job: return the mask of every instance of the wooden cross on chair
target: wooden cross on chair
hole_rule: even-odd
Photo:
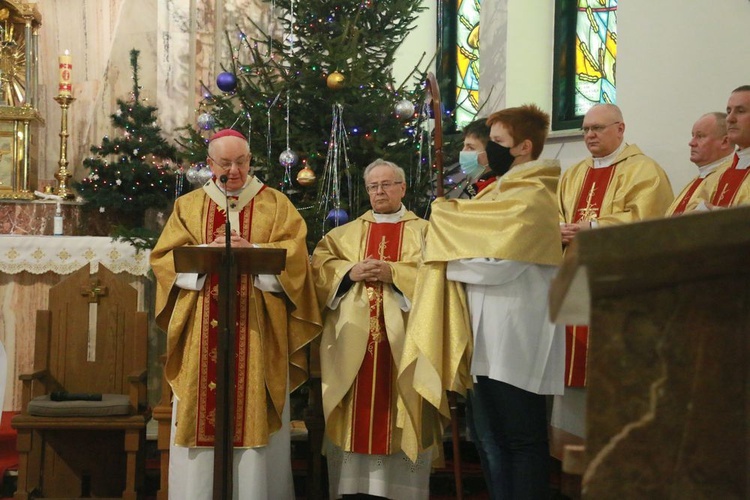
[[[87,357],[87,361],[92,362],[96,360],[96,344],[97,310],[100,297],[108,296],[108,287],[102,286],[98,278],[91,279],[88,287],[80,287],[80,295],[87,297],[89,305],[88,340]]]

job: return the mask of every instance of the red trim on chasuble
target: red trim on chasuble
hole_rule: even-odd
[[[715,193],[711,200],[712,205],[727,207],[731,206],[735,198],[740,187],[744,182],[750,172],[750,168],[741,170],[735,169],[739,159],[736,153],[731,168],[724,171],[721,176],[717,185]]]
[[[676,207],[672,215],[678,215],[684,213],[685,210],[690,200],[697,189],[706,178],[698,177],[693,182],[687,190]]]
[[[614,174],[616,166],[612,165],[604,168],[589,168],[584,180],[572,222],[592,221],[598,219],[604,197]],[[588,327],[581,325],[566,325],[565,331],[566,345],[565,376],[565,382],[567,386],[582,387],[586,385],[587,356],[588,352]]]
[[[366,287],[369,301],[370,327],[367,350],[353,386],[352,437],[352,452],[364,454],[389,454],[391,447],[392,423],[395,409],[392,404],[393,362],[390,346],[386,332],[383,308],[383,284],[379,282],[366,282]],[[367,238],[366,257],[392,262],[400,260],[404,223],[379,223],[369,224]]]
[[[213,446],[215,438],[216,396],[216,372],[218,333],[218,274],[213,274],[207,277],[201,305],[203,320],[201,330],[200,365],[196,427],[196,446]],[[239,275],[237,285],[235,359],[236,358],[234,408],[234,431],[233,440],[234,446],[242,446],[244,439],[245,417],[245,401],[247,393],[246,379],[248,352],[248,299],[252,283],[248,275]],[[226,214],[209,198],[205,242],[213,241],[217,235],[224,234]],[[251,227],[254,199],[240,213],[240,225],[239,234],[248,240]]]

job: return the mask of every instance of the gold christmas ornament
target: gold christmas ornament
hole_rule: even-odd
[[[296,179],[299,184],[303,186],[309,186],[315,183],[316,179],[316,174],[310,167],[306,166],[297,173]]]
[[[327,76],[326,82],[328,87],[333,90],[337,90],[341,89],[344,85],[345,79],[344,75],[337,71],[335,71]]]

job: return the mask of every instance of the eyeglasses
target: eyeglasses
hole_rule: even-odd
[[[368,184],[365,186],[367,193],[375,193],[381,189],[385,191],[396,185],[402,184],[404,181],[387,181],[379,183]]]
[[[230,170],[234,165],[239,169],[248,165],[251,158],[250,154],[236,159],[234,161],[228,160],[217,161],[217,160],[209,156],[215,165],[221,169],[226,172]]]
[[[585,126],[581,128],[584,135],[588,134],[590,132],[596,134],[600,133],[610,126],[621,123],[620,121],[616,121],[607,125],[601,125]]]

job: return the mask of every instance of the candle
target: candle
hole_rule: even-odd
[[[59,96],[71,96],[71,91],[72,87],[71,83],[72,61],[72,57],[69,50],[65,50],[64,53],[59,56]]]

